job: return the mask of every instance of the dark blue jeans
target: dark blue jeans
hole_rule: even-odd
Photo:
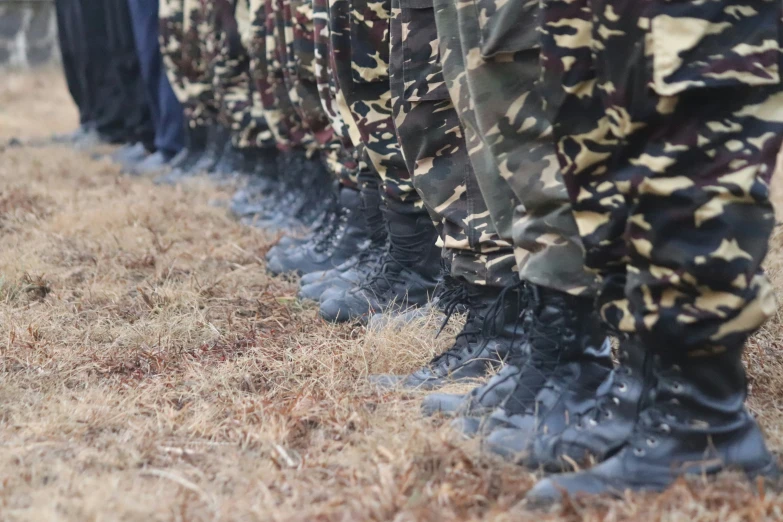
[[[155,148],[163,152],[172,155],[177,153],[184,145],[184,119],[182,106],[176,97],[165,73],[159,45],[159,21],[158,16],[159,0],[127,0],[131,16],[135,42],[144,84],[148,99],[155,129]]]

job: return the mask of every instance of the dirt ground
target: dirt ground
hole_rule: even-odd
[[[313,306],[297,304],[295,283],[266,275],[263,257],[276,238],[234,222],[220,205],[230,193],[201,180],[175,188],[154,186],[150,180],[120,176],[117,167],[82,152],[56,147],[0,147],[0,520],[139,521],[357,521],[361,520],[714,521],[783,520],[783,496],[726,476],[714,481],[683,481],[663,495],[629,495],[624,501],[580,501],[542,513],[528,511],[522,499],[537,476],[483,453],[478,443],[461,441],[449,431],[447,421],[419,417],[420,394],[379,393],[365,384],[368,373],[410,371],[448,344],[448,336],[434,340],[435,319],[402,331],[367,332],[359,327],[324,325]],[[0,145],[15,137],[25,140],[75,128],[77,117],[58,70],[0,75]],[[754,339],[747,356],[751,380],[751,404],[776,452],[783,448],[781,325],[778,317]],[[783,240],[776,234],[767,268],[778,289],[782,287]],[[783,203],[783,193],[775,188],[776,202]]]

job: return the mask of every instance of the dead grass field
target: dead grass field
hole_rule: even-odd
[[[156,187],[149,180],[121,177],[116,167],[65,148],[0,148],[0,520],[138,521],[358,521],[362,520],[717,521],[783,520],[783,494],[754,495],[752,486],[725,476],[716,482],[683,482],[662,495],[632,495],[627,500],[572,504],[543,514],[527,511],[522,498],[537,477],[483,453],[477,443],[457,440],[440,419],[420,419],[418,394],[380,394],[364,384],[367,373],[411,370],[441,348],[448,339],[433,340],[432,324],[395,332],[369,333],[360,328],[327,326],[318,319],[314,309],[295,302],[296,284],[266,276],[262,259],[276,238],[236,224],[213,202],[229,195],[203,181],[176,188]],[[0,81],[0,144],[15,136],[26,139],[72,129],[77,118],[57,70],[27,75],[3,72]],[[752,380],[752,409],[757,413],[776,452],[783,448],[783,332],[778,318],[757,335],[747,358]],[[767,268],[779,289],[783,286],[783,239],[777,234]]]

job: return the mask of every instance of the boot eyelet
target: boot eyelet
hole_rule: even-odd
[[[625,383],[621,383],[619,387],[618,385],[618,390],[620,393],[624,393],[627,392],[628,388],[627,384]]]
[[[671,427],[667,424],[661,424],[659,427],[660,431],[666,434],[672,433],[671,432]]]
[[[619,398],[615,397],[612,397],[612,401],[616,406],[620,406],[621,402]]]
[[[677,417],[672,414],[666,414],[665,417],[668,421],[673,422],[674,422],[678,419],[675,418]]]
[[[598,425],[598,423],[594,418],[593,420],[592,418],[588,420],[588,426],[590,427],[594,427]]]
[[[658,446],[658,440],[653,437],[651,437],[647,439],[647,444],[649,447],[654,448]]]
[[[638,448],[634,448],[633,453],[638,457],[643,457],[646,453],[644,449]]]
[[[680,373],[681,371],[681,367],[678,365],[672,365],[671,368],[674,371]]]
[[[677,393],[681,392],[683,388],[682,384],[678,382],[674,382],[671,387],[672,391],[677,392]]]
[[[608,410],[604,413],[605,418],[609,420],[610,420],[613,418],[613,414],[612,411]]]

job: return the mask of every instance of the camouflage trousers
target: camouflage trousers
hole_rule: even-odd
[[[783,89],[780,76],[781,1],[773,0],[678,2],[627,0],[544,0],[542,50],[544,73],[544,90],[553,120],[557,149],[586,251],[586,263],[601,276],[600,310],[608,325],[621,332],[637,332],[652,350],[673,355],[701,356],[738,346],[776,310],[772,288],[760,270],[775,221],[768,185],[783,138]]]
[[[182,61],[185,67],[185,74],[187,78],[186,89],[187,100],[184,104],[186,115],[190,126],[203,126],[212,124],[216,121],[217,108],[215,104],[212,80],[212,71],[215,50],[213,36],[214,2],[205,0],[184,0],[183,7],[183,24]]]
[[[394,127],[389,76],[389,34],[390,0],[374,3],[363,0],[329,0],[329,22],[331,30],[331,46],[333,70],[339,90],[344,97],[348,114],[343,114],[344,120],[352,119],[360,141],[363,145],[367,160],[379,174],[383,182],[385,204],[393,211],[407,214],[424,212],[423,204],[412,183]]]
[[[259,99],[254,100],[254,90],[251,85],[250,76],[250,57],[241,35],[246,32],[249,25],[249,8],[247,0],[240,0],[235,7],[227,2],[219,2],[215,29],[217,50],[213,71],[213,85],[218,112],[218,122],[230,129],[232,145],[237,149],[256,148],[267,148],[275,146],[274,139],[263,118],[263,113],[254,109],[254,103],[260,103]]]
[[[357,140],[359,147],[355,146],[351,137],[352,131],[344,117],[340,109],[340,104],[347,106],[344,97],[338,88],[331,61],[331,43],[328,19],[328,0],[313,0],[314,50],[314,70],[318,92],[322,107],[329,120],[334,133],[333,145],[324,149],[327,165],[331,165],[335,174],[343,186],[358,187],[360,170],[369,168],[361,159],[362,149],[361,142]],[[353,134],[358,136],[358,129],[354,129]],[[356,126],[351,118],[351,124]]]
[[[271,0],[249,0],[249,11],[250,23],[245,28],[244,41],[249,53],[249,68],[251,81],[253,85],[255,100],[279,150],[285,151],[297,148],[303,149],[312,154],[316,151],[315,138],[301,119],[291,102],[283,75],[283,65],[278,44],[279,39],[277,35],[278,29]]]
[[[468,144],[444,80],[440,59],[434,10],[431,2],[403,0],[392,0],[390,76],[396,130],[409,171],[413,173],[413,184],[440,230],[444,256],[451,260],[451,274],[474,284],[504,287],[518,282],[511,243],[501,239],[496,231],[480,189],[472,163],[480,170],[496,172],[492,159],[481,148],[476,155],[475,144]],[[511,208],[511,199],[507,197],[503,199]],[[474,157],[469,158],[468,149]]]
[[[326,167],[335,177],[355,186],[356,182],[356,163],[337,135],[328,114],[323,105],[316,77],[315,34],[313,0],[276,0],[277,19],[283,41],[279,44],[285,53],[284,79],[288,88],[291,101],[303,121],[314,135],[319,153]]]
[[[177,98],[183,105],[188,102],[187,85],[188,87],[187,65],[184,61],[183,51],[184,29],[184,0],[159,0],[159,43],[166,73]]]
[[[584,269],[583,248],[551,139],[551,126],[544,112],[543,101],[535,86],[540,74],[537,23],[540,11],[536,2],[515,2],[499,3],[494,0],[435,0],[435,16],[445,79],[465,130],[477,180],[496,230],[503,241],[513,245],[517,271],[522,280],[577,295],[595,292],[595,276]]]

